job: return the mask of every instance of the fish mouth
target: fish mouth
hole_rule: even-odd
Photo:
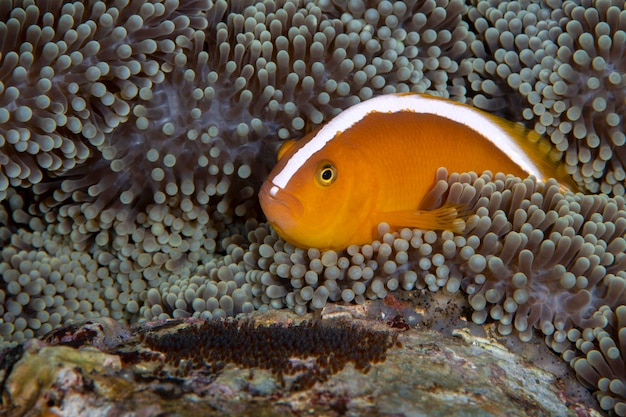
[[[259,194],[259,200],[263,211],[269,223],[275,225],[279,228],[304,215],[304,207],[300,200],[292,194],[285,190],[275,185],[270,181],[266,180],[262,185]]]

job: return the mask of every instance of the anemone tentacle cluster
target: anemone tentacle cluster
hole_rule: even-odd
[[[564,352],[562,357],[568,361],[581,381],[591,389],[597,397],[602,409],[615,412],[618,416],[626,416],[626,306],[622,305],[614,309],[604,305],[594,315],[604,322],[601,326],[585,328],[583,331],[571,330],[568,335],[569,340],[575,343],[575,347]]]
[[[148,95],[153,87],[163,82],[165,65],[173,66],[181,50],[191,45],[177,46],[173,40],[180,36],[191,38],[194,32],[207,26],[189,7],[190,15],[185,15],[177,9],[177,2],[117,4],[108,5],[103,1],[65,2],[57,0],[40,5],[33,1],[4,3],[0,11],[3,32],[2,89],[2,148],[6,161],[2,162],[3,182],[9,181],[12,186],[26,186],[38,184],[47,177],[61,175],[84,163],[97,152],[106,154],[105,160],[114,160],[116,155],[110,147],[111,133],[137,112],[131,101]],[[209,2],[188,2],[204,9]]]
[[[480,194],[472,211],[477,213],[467,220],[466,240],[480,243],[471,256],[465,255],[466,262],[456,262],[460,270],[466,274],[462,286],[474,311],[471,320],[480,324],[489,318],[499,322],[498,329],[501,334],[516,332],[524,342],[533,338],[534,329],[540,329],[554,350],[561,352],[566,345],[567,330],[573,327],[586,328],[597,322],[591,314],[602,305],[616,306],[626,303],[626,242],[624,235],[626,224],[624,198],[560,193],[558,184],[550,180],[545,185],[530,180],[496,179],[484,189],[482,180],[474,182],[471,187]]]
[[[624,194],[626,156],[624,152],[626,123],[626,61],[624,51],[626,35],[626,4],[623,0],[541,1],[473,1],[468,14],[478,36],[471,46],[473,57],[468,60],[474,70],[468,75],[468,86],[474,93],[473,104],[487,110],[504,112],[507,118],[532,122],[536,131],[549,136],[557,150],[563,153],[563,157],[575,180],[585,189],[591,192],[618,195]],[[504,110],[513,101],[524,101],[521,110],[517,104],[510,107],[511,111]]]

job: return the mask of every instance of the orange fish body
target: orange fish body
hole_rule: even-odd
[[[536,162],[532,154],[537,139],[534,132],[462,104],[443,99],[416,94],[393,94],[378,97],[358,104],[343,112],[330,122],[282,151],[278,162],[263,185],[259,194],[262,208],[269,222],[284,239],[297,246],[340,250],[352,244],[363,244],[376,240],[378,223],[387,222],[392,228],[407,227],[454,230],[459,225],[455,209],[418,210],[423,199],[434,186],[437,168],[444,167],[450,172],[481,172],[488,170],[525,177],[531,174],[543,181],[551,177],[571,182],[556,164],[544,161]]]

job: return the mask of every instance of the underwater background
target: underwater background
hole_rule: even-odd
[[[170,318],[216,318],[285,307],[300,315],[334,302],[355,303],[379,299],[397,291],[457,294],[467,300],[473,323],[496,322],[499,333],[527,341],[540,337],[567,361],[605,409],[626,416],[626,212],[624,202],[626,147],[626,2],[611,0],[581,1],[457,1],[453,0],[377,1],[207,1],[14,1],[0,2],[0,346],[9,347],[47,333],[70,321],[104,317],[127,323]],[[264,222],[256,191],[275,162],[277,148],[283,140],[297,138],[356,103],[381,94],[408,91],[426,93],[466,103],[523,124],[546,136],[583,193],[562,193],[555,182],[540,183],[494,173],[433,173],[447,201],[464,203],[473,211],[462,234],[404,229],[400,231],[381,229],[380,240],[339,252],[298,249],[280,239]]]

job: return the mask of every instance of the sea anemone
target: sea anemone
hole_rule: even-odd
[[[2,166],[3,178],[8,177],[12,186],[28,186],[40,183],[43,179],[67,173],[110,146],[107,135],[129,119],[132,109],[130,101],[164,79],[162,65],[175,62],[178,51],[173,40],[178,36],[188,36],[196,29],[204,29],[203,25],[190,8],[187,16],[176,10],[177,2],[117,4],[108,6],[102,1],[78,2],[51,1],[41,5],[28,0],[2,4],[0,11],[0,27],[3,32],[0,101],[0,113],[3,161]],[[192,1],[198,8],[205,8],[209,3]]]
[[[512,120],[524,119],[533,124],[536,131],[549,136],[556,149],[564,154],[563,158],[576,181],[588,192],[624,195],[625,166],[626,156],[623,150],[626,139],[624,132],[626,128],[626,61],[624,57],[624,44],[626,40],[625,5],[623,1],[592,0],[536,3],[511,1],[474,1],[468,13],[478,36],[471,47],[474,56],[468,60],[474,69],[468,76],[469,85],[474,94],[473,105],[493,111],[499,111]],[[507,105],[524,100],[523,109],[516,105],[506,110]]]
[[[575,349],[568,350],[562,354],[575,371],[580,381],[593,391],[602,409],[615,412],[617,416],[626,416],[626,306],[622,305],[616,308],[603,306],[594,314],[603,324],[596,327],[570,331],[568,337],[575,345]]]
[[[468,7],[462,2],[373,2],[369,3],[216,1],[74,2],[58,0],[41,5],[24,0],[2,9],[2,23],[8,35],[1,47],[2,112],[6,117],[0,132],[27,143],[33,153],[7,142],[0,147],[2,172],[13,179],[1,187],[4,213],[0,239],[6,244],[2,267],[12,277],[27,274],[16,259],[76,260],[87,262],[75,270],[99,296],[91,295],[93,309],[78,314],[108,315],[123,320],[187,312],[193,304],[200,311],[214,311],[213,300],[202,308],[186,284],[208,276],[216,286],[223,277],[237,283],[216,293],[226,316],[254,308],[252,290],[244,285],[239,237],[258,227],[255,190],[271,166],[278,141],[300,135],[354,103],[385,92],[416,91],[460,98],[464,96],[462,62],[474,37],[461,17]],[[37,313],[26,308],[5,317],[3,339],[11,341],[17,316],[27,321]],[[22,292],[6,293],[7,281],[2,286],[7,303]],[[274,286],[268,293],[277,300],[281,291]],[[146,306],[156,314],[138,314]],[[161,312],[153,306],[167,299]],[[49,328],[29,330],[28,337]],[[53,146],[35,147],[37,141]],[[76,317],[68,313],[62,321]]]
[[[547,338],[548,343],[558,352],[565,347],[567,330],[575,326],[584,329],[598,322],[590,315],[601,305],[620,305],[626,301],[626,275],[623,270],[626,265],[626,242],[623,237],[626,226],[626,211],[623,197],[591,196],[559,192],[558,184],[550,180],[544,185],[531,180],[496,178],[487,185],[479,179],[471,185],[478,191],[472,211],[477,213],[468,219],[465,239],[479,245],[462,256],[457,268],[465,275],[462,286],[474,311],[472,321],[482,323],[489,318],[499,322],[498,329],[502,334],[517,333],[525,342],[532,338],[535,329],[539,329]]]

